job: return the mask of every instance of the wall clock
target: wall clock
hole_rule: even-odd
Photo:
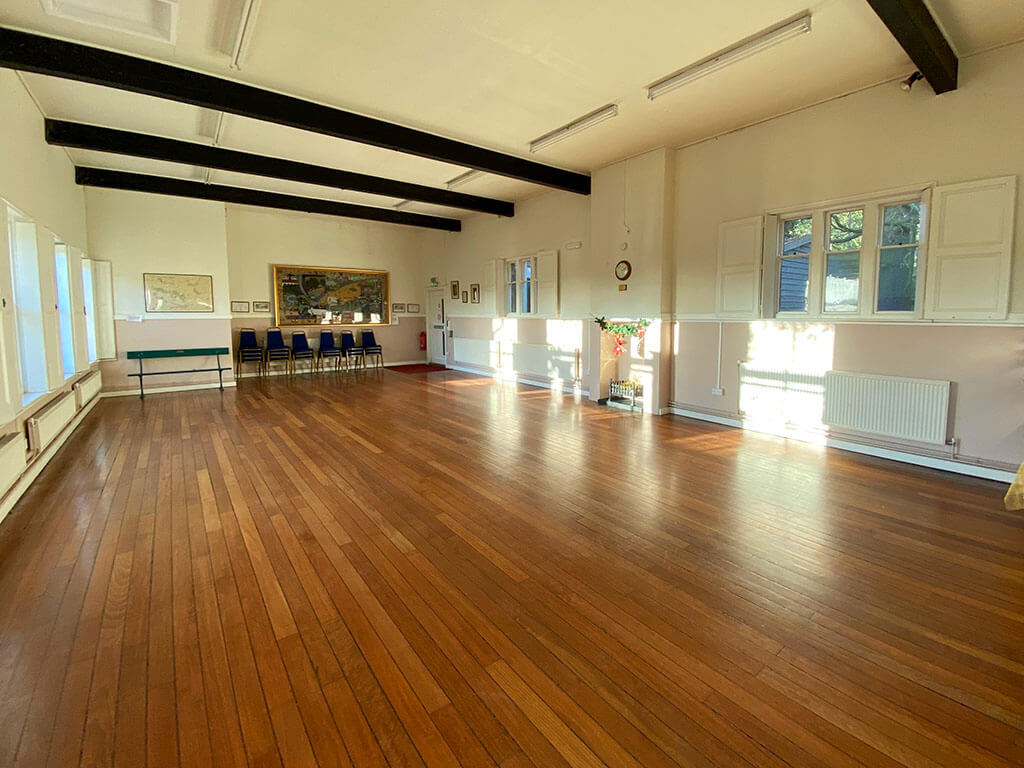
[[[631,263],[627,260],[620,260],[615,266],[614,270],[616,278],[622,281],[627,280],[631,274]]]

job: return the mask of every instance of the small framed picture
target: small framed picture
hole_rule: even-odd
[[[471,303],[479,304],[481,300],[480,295],[480,284],[470,284],[470,297]]]
[[[392,303],[392,313],[406,313],[406,303]]]
[[[459,281],[451,281],[451,298],[458,300],[460,291],[459,286]]]
[[[412,314],[416,314],[421,312],[421,305],[417,304],[409,303],[407,306],[406,311]]]
[[[248,313],[250,310],[250,303],[247,301],[231,301],[231,313]]]
[[[252,301],[252,308],[253,312],[271,312],[271,303],[268,301]]]
[[[469,299],[469,292],[467,291],[462,291],[461,297],[462,303],[468,303]]]

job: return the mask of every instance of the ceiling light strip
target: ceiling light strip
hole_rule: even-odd
[[[648,99],[653,100],[666,93],[793,38],[811,31],[811,15],[807,14],[797,19],[775,28],[725,50],[647,86]]]
[[[618,105],[610,104],[586,115],[555,130],[541,136],[530,142],[530,152],[537,152],[577,133],[581,132],[618,115]]]
[[[451,179],[446,182],[446,186],[449,190],[465,184],[483,175],[483,172],[476,170],[470,170]]]

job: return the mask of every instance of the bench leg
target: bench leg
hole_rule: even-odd
[[[222,393],[224,391],[223,380],[223,371],[220,359],[220,355],[217,355],[217,361],[219,384],[219,389]]]
[[[140,358],[138,362],[139,364],[139,371],[140,393],[140,399],[144,399],[144,380],[142,359]]]

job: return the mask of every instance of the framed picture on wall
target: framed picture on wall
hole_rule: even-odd
[[[248,301],[231,301],[230,307],[232,313],[248,313],[250,305]]]
[[[271,302],[267,301],[252,301],[252,308],[253,312],[271,312]]]
[[[409,303],[407,306],[407,312],[412,314],[421,313],[421,305],[417,304]]]
[[[451,281],[451,298],[456,301],[459,297],[459,281]]]
[[[214,312],[213,287],[213,279],[211,275],[153,273],[144,273],[143,277],[146,312],[154,313],[169,312],[195,313]]]
[[[462,303],[468,303],[469,299],[469,292],[467,291],[462,291],[461,297]]]
[[[470,284],[470,297],[471,303],[479,304],[481,300],[480,295],[480,284]]]
[[[406,313],[406,303],[392,303],[392,313]]]
[[[275,324],[279,326],[340,325],[390,325],[390,314],[389,273],[385,271],[350,268],[338,268],[274,265],[273,274],[275,309]]]

